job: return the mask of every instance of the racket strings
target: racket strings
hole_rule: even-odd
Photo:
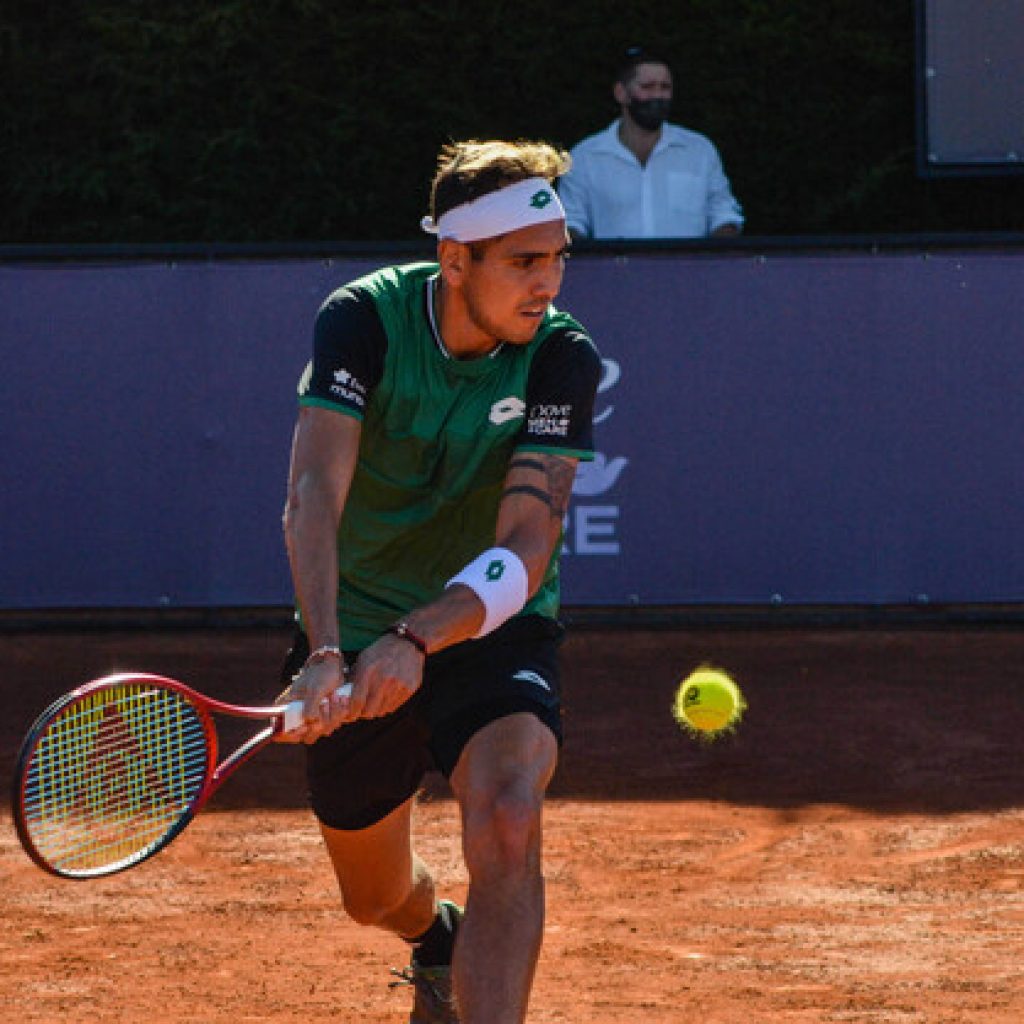
[[[38,739],[26,776],[24,811],[26,826],[34,846],[45,859],[65,871],[84,874],[141,857],[166,836],[188,810],[204,786],[209,758],[209,742],[205,722],[193,705],[179,693],[145,684],[114,686],[84,697],[63,709]]]

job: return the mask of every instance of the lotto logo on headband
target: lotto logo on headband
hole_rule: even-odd
[[[553,196],[550,190],[540,190],[533,195],[530,200],[530,205],[538,209],[542,209],[548,205],[552,200]]]

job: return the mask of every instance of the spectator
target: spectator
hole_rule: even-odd
[[[606,129],[583,140],[571,150],[572,167],[559,183],[559,193],[566,211],[568,228],[574,238],[685,238],[739,234],[743,223],[741,208],[732,193],[716,148],[706,136],[666,121],[673,98],[673,76],[666,62],[651,52],[635,46],[626,52],[612,91],[622,115]]]

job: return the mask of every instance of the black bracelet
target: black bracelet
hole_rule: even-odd
[[[419,636],[412,631],[407,622],[401,621],[388,626],[387,632],[413,644],[422,655],[426,658],[428,652],[426,642]]]

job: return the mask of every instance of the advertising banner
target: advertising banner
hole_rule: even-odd
[[[572,260],[558,304],[587,325],[602,354],[603,370],[596,412],[596,459],[581,466],[565,527],[564,600],[576,605],[1006,602],[1024,599],[1024,544],[1019,527],[1024,491],[1018,448],[1024,432],[1024,259],[1022,253],[691,253],[582,254]],[[320,302],[333,289],[387,258],[88,262],[0,266],[0,338],[6,371],[0,384],[3,413],[0,608],[269,606],[291,603],[280,525],[298,376],[309,356],[312,321]]]

